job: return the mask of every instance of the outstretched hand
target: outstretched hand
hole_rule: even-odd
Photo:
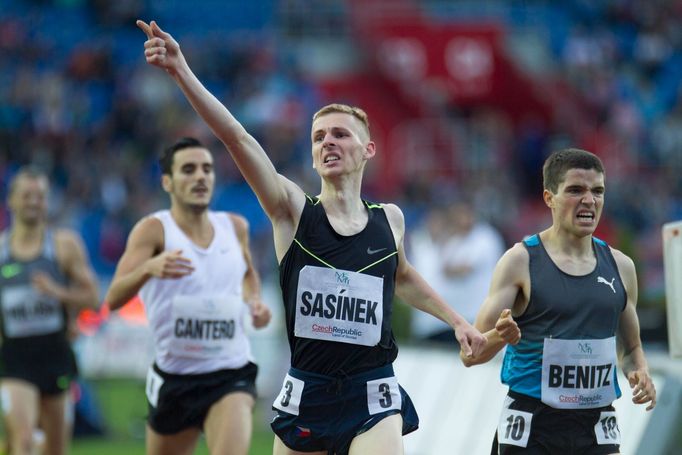
[[[475,328],[471,324],[464,322],[463,324],[456,328],[455,333],[457,339],[464,354],[468,357],[476,357],[483,349],[487,341],[486,337],[484,336]]]
[[[162,30],[156,22],[152,21],[148,24],[141,20],[137,20],[136,25],[147,35],[147,40],[144,44],[146,61],[151,65],[156,66],[165,70],[173,76],[182,66],[186,64],[178,43],[170,34]]]
[[[495,329],[504,342],[514,345],[520,341],[521,337],[521,332],[517,324],[513,318],[510,309],[504,309],[501,313],[495,325]]]
[[[632,401],[636,404],[641,404],[650,403],[645,410],[650,411],[656,406],[656,390],[648,371],[644,370],[635,370],[627,373],[627,378],[632,389]]]

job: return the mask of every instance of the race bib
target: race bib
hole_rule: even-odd
[[[279,394],[273,403],[273,407],[290,414],[299,415],[299,409],[303,390],[305,386],[305,382],[299,379],[293,377],[287,374],[283,382],[282,388]]]
[[[374,346],[380,342],[383,314],[383,279],[378,277],[355,272],[312,266],[307,265],[300,271],[297,292],[294,335],[298,337],[340,342],[368,346]]]
[[[612,411],[605,411],[600,413],[599,421],[594,425],[594,430],[598,445],[621,444],[621,437],[619,427],[617,422],[616,413]]]
[[[38,292],[30,285],[5,286],[2,290],[2,309],[5,328],[5,336],[10,337],[23,337],[41,335],[56,332],[64,328],[64,318],[61,304],[56,300]]]
[[[498,424],[497,435],[499,443],[521,447],[527,447],[529,437],[531,431],[532,417],[532,413],[518,410],[509,409],[514,400],[507,395]]]
[[[542,402],[554,408],[565,409],[585,409],[596,408],[610,405],[616,398],[616,342],[615,337],[599,340],[574,340],[544,339],[541,396]]]
[[[398,383],[397,378],[395,376],[373,380],[367,382],[367,390],[368,410],[370,415],[376,414],[390,410],[400,410],[402,407],[402,397]]]
[[[160,389],[164,382],[164,379],[150,367],[147,374],[145,390],[147,398],[149,402],[152,407],[158,407],[158,401],[159,393]]]
[[[241,330],[241,317],[244,304],[239,296],[225,297],[197,297],[181,295],[173,298],[172,306],[173,334],[169,344],[169,350],[173,355],[199,359],[208,359],[236,354],[240,352],[239,346],[235,341],[235,337]]]

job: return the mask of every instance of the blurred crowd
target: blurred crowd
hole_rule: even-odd
[[[240,1],[127,0],[114,2],[91,0],[3,0],[0,12],[0,176],[2,195],[0,226],[7,226],[4,185],[17,167],[30,161],[48,170],[52,178],[51,211],[55,223],[75,228],[82,232],[97,272],[110,277],[132,226],[142,215],[167,206],[166,195],[161,192],[156,158],[161,149],[184,135],[198,136],[216,152],[218,177],[214,207],[242,212],[251,222],[259,265],[266,278],[276,271],[269,225],[256,200],[204,125],[199,121],[170,80],[145,64],[142,52],[144,36],[133,24],[136,17],[155,18],[177,37],[197,74],[262,144],[283,174],[311,184],[305,190],[318,191],[310,164],[308,129],[312,112],[326,101],[301,61],[300,46],[318,30],[334,26],[350,34],[342,24],[347,9],[344,1],[316,2],[273,0],[245,3]],[[559,119],[552,124],[531,121],[514,128],[503,113],[487,106],[465,112],[449,112],[447,120],[451,128],[461,130],[467,168],[477,171],[455,182],[416,178],[389,198],[403,205],[413,228],[429,218],[429,207],[451,197],[469,199],[481,217],[499,230],[508,246],[543,223],[538,169],[550,150],[563,146],[577,146],[597,153],[606,161],[608,192],[602,236],[636,258],[640,269],[642,299],[648,303],[663,301],[660,225],[682,217],[682,0],[539,1],[509,2],[464,2],[470,17],[504,21],[510,36],[517,30],[535,33],[544,46],[553,79],[559,77],[572,93],[584,117],[580,128],[567,128]],[[419,7],[436,11],[448,2],[425,1]]]

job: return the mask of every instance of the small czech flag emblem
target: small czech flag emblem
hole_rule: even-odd
[[[301,426],[296,426],[296,435],[297,437],[306,438],[311,436],[311,431],[309,428],[299,427]]]

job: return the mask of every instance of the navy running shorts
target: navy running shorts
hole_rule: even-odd
[[[272,407],[277,413],[271,424],[273,430],[286,446],[293,450],[307,452],[324,450],[339,455],[347,454],[353,438],[367,431],[383,419],[391,415],[400,414],[403,420],[403,435],[417,430],[419,421],[416,411],[408,395],[399,385],[391,364],[351,376],[332,377],[303,371],[291,368],[283,381],[283,386]]]

